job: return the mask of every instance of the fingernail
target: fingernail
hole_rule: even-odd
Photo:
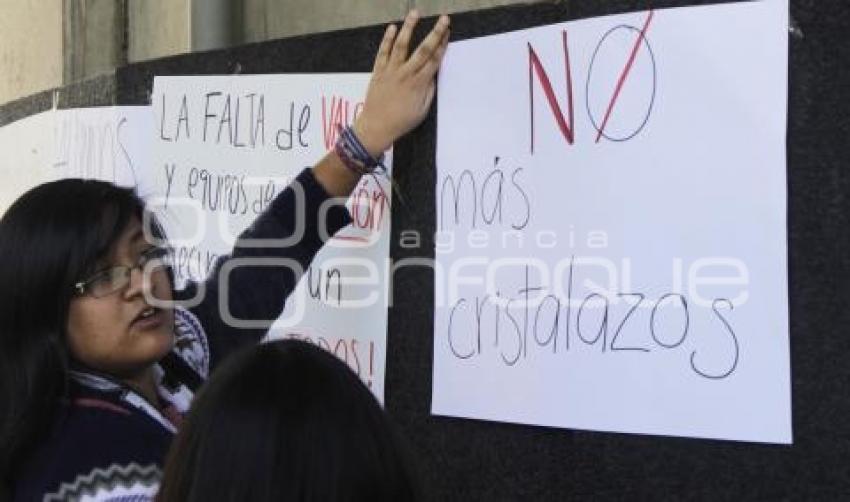
[[[416,10],[415,8],[411,10],[408,15],[411,18],[417,18],[419,17],[419,13],[417,8]]]

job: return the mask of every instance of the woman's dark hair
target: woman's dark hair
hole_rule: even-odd
[[[395,427],[371,393],[349,367],[335,356],[306,342],[294,340],[282,340],[256,346],[230,358],[213,375],[198,395],[169,452],[158,500],[162,502],[227,501],[306,501],[415,500],[420,499],[410,457]]]
[[[66,328],[74,284],[93,272],[97,262],[107,255],[134,216],[143,222],[144,204],[132,190],[97,180],[64,179],[41,185],[27,192],[14,202],[0,220],[0,475],[0,494],[14,482],[15,472],[48,429],[61,400],[67,394],[69,358],[66,341]],[[152,218],[155,237],[163,234]]]

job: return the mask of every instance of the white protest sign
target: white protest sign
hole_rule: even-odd
[[[0,128],[0,151],[4,152],[0,158],[0,178],[2,178],[2,189],[0,189],[0,216],[21,195],[28,190],[42,183],[55,179],[55,173],[51,166],[54,157],[53,126],[53,111],[46,111],[15,121]]]
[[[579,429],[783,443],[792,442],[790,388],[786,223],[786,131],[789,1],[778,0],[640,12],[552,25],[450,44],[440,73],[438,110],[436,295],[432,410],[433,414]]]
[[[78,108],[55,110],[54,122],[55,159],[53,163],[58,177],[93,178],[128,187],[136,186],[143,173],[150,168],[150,148],[156,134],[151,108],[147,106],[111,106],[102,107]]]
[[[317,163],[334,144],[337,124],[349,125],[359,113],[369,80],[369,74],[155,77],[152,106],[157,128],[151,176],[141,182],[149,203],[156,209],[175,248],[175,270],[178,282],[206,277],[217,256],[230,252],[236,238],[303,169]],[[382,402],[383,398],[387,319],[390,188],[385,178],[364,177],[347,203],[354,221],[326,244],[302,278],[272,330],[270,338],[289,336],[305,339],[339,356],[357,373]]]
[[[125,186],[135,186],[137,174],[147,168],[150,146],[155,136],[150,106],[122,106],[62,109],[53,109],[24,118],[0,128],[0,147],[5,152],[0,168],[4,182],[2,193],[3,202],[0,206],[4,210],[23,193],[39,184],[66,177],[93,178],[112,182]]]

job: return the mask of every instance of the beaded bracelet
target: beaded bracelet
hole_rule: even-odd
[[[345,166],[359,175],[371,174],[375,172],[386,173],[386,167],[384,164],[385,156],[383,152],[376,158],[371,156],[365,147],[355,134],[351,126],[347,126],[337,125],[338,137],[334,148],[335,152],[339,157]]]
[[[387,168],[385,164],[385,155],[382,151],[380,156],[376,158],[372,157],[354,133],[351,126],[337,125],[338,137],[334,147],[335,152],[345,166],[350,170],[359,175],[371,175],[384,196],[389,200],[383,188],[375,176],[377,172],[387,178],[394,189],[402,205],[406,205],[396,181],[388,176]]]

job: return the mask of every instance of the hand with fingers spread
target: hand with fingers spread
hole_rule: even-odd
[[[392,24],[387,28],[377,54],[363,110],[353,125],[354,131],[371,155],[378,155],[389,148],[394,141],[419,125],[427,114],[434,97],[436,86],[435,77],[448,44],[449,34],[449,18],[444,15],[440,17],[431,31],[410,55],[409,46],[413,30],[419,19],[419,13],[414,9],[406,17],[400,31]]]
[[[354,138],[342,134],[346,147],[336,149],[327,155],[312,169],[317,180],[332,197],[346,197],[353,191],[365,171],[360,164],[379,158],[396,140],[420,124],[428,112],[436,90],[435,76],[447,48],[449,36],[449,19],[446,15],[440,17],[431,31],[411,54],[409,48],[413,31],[419,19],[419,13],[414,9],[406,17],[400,31],[394,24],[388,26],[377,53],[363,108],[351,126]]]

